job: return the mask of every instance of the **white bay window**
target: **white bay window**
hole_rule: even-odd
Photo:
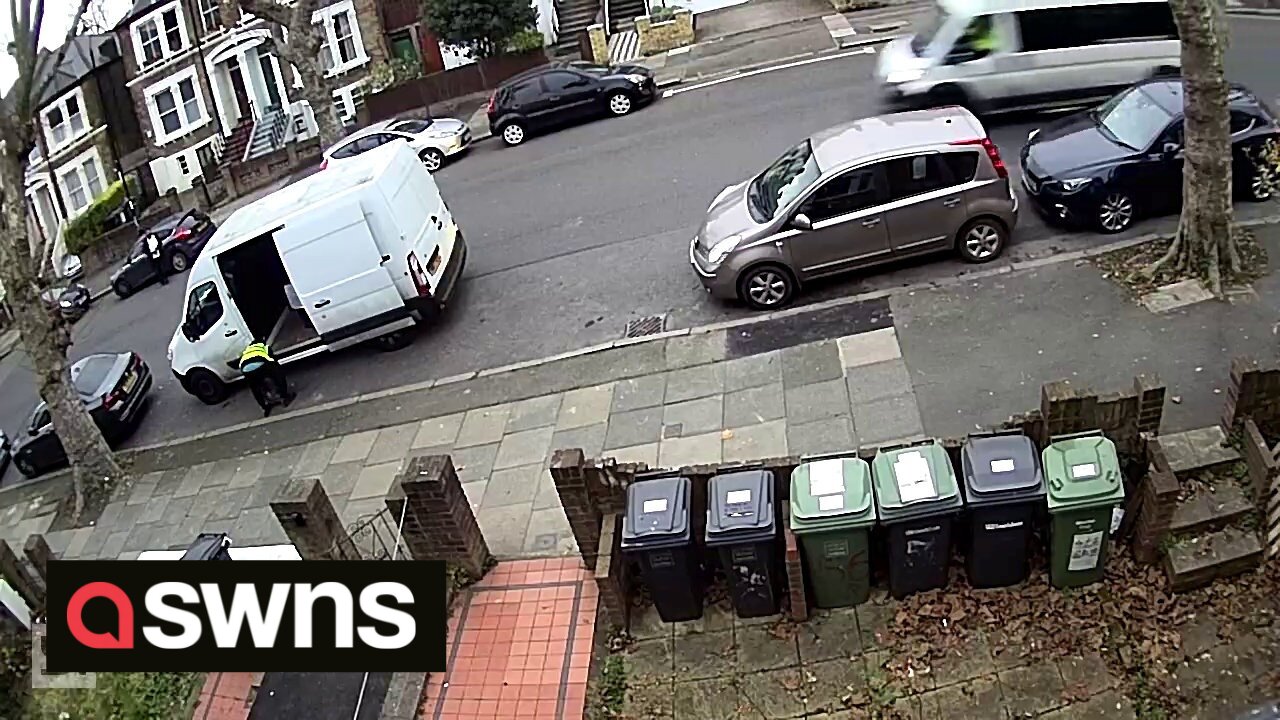
[[[145,93],[152,123],[154,139],[157,144],[163,144],[191,132],[207,123],[209,119],[198,80],[195,67],[190,67],[146,89]]]
[[[57,174],[60,183],[70,211],[74,214],[83,211],[104,191],[106,184],[102,165],[97,148],[95,147],[59,168]]]

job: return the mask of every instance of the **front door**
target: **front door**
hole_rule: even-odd
[[[807,216],[814,229],[800,233],[786,241],[792,262],[806,278],[842,271],[890,253],[888,230],[882,213],[874,211],[883,199],[883,166],[878,163],[847,171],[825,182],[801,204],[798,213]]]
[[[228,71],[241,120],[251,116],[252,107],[242,69],[237,59],[233,58],[228,63]]]
[[[942,154],[937,152],[891,159],[885,162],[888,193],[886,208],[887,225],[891,245],[895,253],[904,255],[935,250],[948,244],[967,219],[968,214],[963,193],[957,190]]]
[[[543,78],[548,106],[546,122],[553,123],[578,119],[591,114],[592,106],[597,94],[597,84],[589,78],[574,72],[564,71],[546,73]]]
[[[259,61],[262,72],[263,81],[266,86],[269,102],[273,106],[282,106],[282,100],[279,89],[274,65],[272,56],[265,54],[259,54]]]
[[[385,266],[392,257],[383,255],[376,244],[358,201],[336,202],[322,210],[291,218],[284,227],[274,233],[274,240],[290,280],[304,310],[326,344],[337,343],[407,316],[407,309]]]

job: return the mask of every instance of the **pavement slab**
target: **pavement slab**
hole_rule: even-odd
[[[540,477],[545,471],[541,464],[501,469],[495,469],[488,478],[481,507],[482,511],[492,508],[514,505],[526,505],[532,503],[538,492]]]
[[[787,388],[785,392],[786,415],[788,423],[798,425],[814,421],[850,415],[850,408],[844,379],[836,378]]]
[[[454,443],[455,447],[462,448],[501,442],[505,432],[511,406],[507,404],[469,410],[465,416],[457,438]]]
[[[724,390],[729,393],[750,388],[780,383],[782,379],[782,357],[780,351],[772,351],[735,358],[724,363],[725,377]]]
[[[604,384],[580,389],[565,393],[555,428],[561,430],[584,427],[607,422],[612,402],[613,384]]]
[[[779,720],[801,717],[806,713],[806,705],[803,690],[805,685],[801,671],[797,668],[785,668],[781,669],[742,675],[739,683],[740,699],[746,713],[753,711],[765,720]]]
[[[639,639],[628,648],[624,657],[626,663],[628,684],[636,686],[663,685],[673,682],[675,677],[672,640],[669,634],[671,629],[667,628],[667,636],[648,639]]]
[[[609,415],[608,427],[604,441],[604,448],[608,450],[656,442],[663,437],[663,410],[660,406],[641,409]]]
[[[555,431],[551,425],[540,428],[507,434],[501,438],[494,464],[494,469],[502,469],[531,464],[544,462],[548,459],[551,440]]]
[[[613,412],[618,413],[658,406],[662,404],[664,399],[666,379],[664,375],[649,375],[620,381],[615,385],[612,406]]]
[[[798,456],[857,450],[859,444],[852,419],[846,415],[821,419],[805,423],[795,423],[788,420],[787,431],[787,440],[789,452]]]
[[[1009,717],[1004,705],[1004,697],[1001,692],[1001,685],[994,674],[967,682],[953,685],[926,693],[921,695],[923,717],[952,718],[959,720],[995,720]]]
[[[805,708],[808,713],[835,713],[841,711],[846,707],[843,699],[852,693],[867,689],[867,672],[862,662],[840,659],[805,663],[802,669],[804,674],[813,680],[807,683],[805,693],[806,697]]]
[[[411,449],[447,445],[452,446],[456,441],[465,417],[465,413],[456,413],[451,415],[423,420],[419,425],[417,433],[411,445]]]
[[[724,398],[721,394],[708,397],[665,405],[662,410],[662,438],[679,437],[702,434],[721,429],[724,421]]]
[[[664,402],[670,404],[723,393],[725,385],[725,363],[715,363],[713,364],[673,371],[667,374]]]
[[[561,402],[563,398],[561,393],[527,399],[513,404],[508,419],[506,431],[510,433],[554,426],[558,417]]]
[[[1025,667],[999,672],[999,680],[1007,708],[1012,715],[1017,717],[1038,715],[1066,704],[1063,698],[1065,686],[1057,666],[1051,662],[1039,662]]]
[[[734,634],[732,630],[682,634],[675,642],[674,669],[676,677],[683,681],[705,679],[734,675],[738,670]]]
[[[787,431],[785,422],[778,420],[736,428],[728,428],[723,436],[722,454],[724,462],[746,462],[768,458],[784,457],[788,454]]]
[[[858,626],[856,611],[852,607],[833,610],[815,610],[808,621],[797,628],[797,640],[800,659],[807,665],[818,661],[835,660],[852,660],[862,653],[861,635]]]
[[[781,419],[786,416],[786,410],[783,386],[779,381],[727,393],[724,397],[724,413],[723,422],[726,427],[741,426]]]
[[[663,439],[659,444],[658,465],[665,468],[679,468],[693,465],[718,463],[722,461],[722,435],[719,431],[695,436]]]
[[[677,718],[693,720],[719,720],[723,718],[745,718],[747,709],[742,706],[735,680],[730,678],[716,678],[707,680],[679,681],[674,684],[674,713]]]
[[[784,629],[780,630],[774,626],[761,624],[735,628],[734,639],[737,650],[737,665],[739,670],[745,673],[799,666],[800,658],[796,638]]]

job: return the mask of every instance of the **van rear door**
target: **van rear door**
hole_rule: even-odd
[[[275,243],[294,289],[304,309],[324,342],[331,345],[408,316],[408,311],[385,266],[390,259],[379,251],[357,200],[340,200],[289,220],[285,226],[274,233]]]

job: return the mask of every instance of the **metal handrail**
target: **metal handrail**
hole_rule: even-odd
[[[606,38],[612,34],[609,13],[609,0],[601,0],[603,15],[603,24]]]

